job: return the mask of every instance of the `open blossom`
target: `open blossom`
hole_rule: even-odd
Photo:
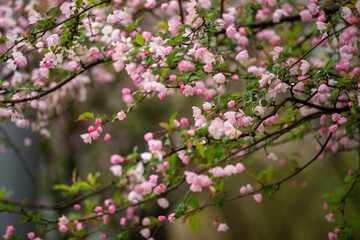
[[[120,165],[114,165],[110,167],[110,171],[112,172],[114,176],[119,177],[121,177],[122,173],[122,166]]]
[[[60,44],[60,38],[57,34],[53,34],[49,36],[46,40],[46,41],[49,47],[50,46],[54,46]]]
[[[120,120],[124,120],[126,117],[126,115],[124,111],[121,111],[117,113],[117,118]]]
[[[302,62],[300,69],[302,71],[302,75],[305,75],[309,69],[310,68],[310,64],[305,60],[301,60],[301,64]]]
[[[61,215],[63,216],[58,219],[58,224],[61,225],[67,225],[69,223],[69,219],[64,215]]]
[[[119,10],[116,10],[114,11],[108,15],[107,20],[108,23],[112,24],[116,23],[120,23],[121,25],[125,26],[132,23],[132,19],[130,15],[127,12]]]
[[[159,198],[157,201],[158,205],[163,208],[165,209],[169,207],[169,203],[167,199],[165,198]]]
[[[307,10],[302,10],[304,11],[301,11],[299,15],[300,15],[301,19],[301,21],[308,21],[312,20],[313,17],[311,13]]]
[[[273,51],[270,52],[270,53],[273,57],[273,59],[274,61],[278,59],[279,57],[280,52],[284,51],[283,50],[283,47],[276,46]]]
[[[259,194],[255,194],[253,197],[256,202],[260,203],[262,200],[262,195],[260,192]]]
[[[215,75],[214,74],[213,79],[214,79],[216,83],[225,83],[225,79],[226,80],[224,75],[221,73],[219,73]]]
[[[36,11],[34,10],[30,10],[28,14],[29,18],[28,17],[29,23],[29,24],[33,24],[37,22],[37,21],[41,19],[41,15]]]
[[[15,230],[15,227],[12,225],[8,225],[6,231],[4,236],[3,234],[3,238],[6,239],[10,239],[12,235],[14,230]]]
[[[185,171],[186,179],[186,181],[189,185],[190,183],[190,190],[193,192],[200,192],[202,191],[202,187],[207,187],[212,185],[212,182],[208,176],[203,174],[199,175],[196,174],[196,173],[188,171]]]
[[[218,226],[217,231],[221,232],[225,232],[225,231],[229,230],[229,228],[227,224],[225,223],[220,223]]]
[[[26,66],[27,64],[27,60],[25,56],[20,52],[13,52],[12,54],[14,58],[14,63],[21,68]]]
[[[241,52],[237,54],[236,59],[237,60],[240,62],[246,61],[249,57],[248,51],[246,50],[245,50],[241,51]]]
[[[318,91],[319,94],[325,94],[330,92],[328,86],[324,84],[323,84],[319,86]]]
[[[220,139],[221,137],[224,133],[224,121],[219,118],[216,118],[216,119],[212,121],[208,129],[209,132],[214,139]]]
[[[93,143],[92,142],[92,139],[89,133],[85,133],[87,134],[83,134],[79,136],[83,139],[84,143],[89,144]]]
[[[262,87],[266,85],[267,84],[271,83],[272,78],[274,78],[274,74],[263,74],[262,73],[261,78],[259,81],[260,87]]]
[[[61,12],[67,17],[65,18],[69,18],[72,13],[73,15],[75,8],[75,2],[70,3],[68,2],[64,2],[60,7]]]

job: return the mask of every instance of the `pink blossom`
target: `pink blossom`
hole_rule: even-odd
[[[225,231],[229,230],[229,228],[227,224],[225,223],[220,223],[218,226],[217,231],[221,232],[225,232]]]
[[[328,86],[324,84],[323,84],[319,86],[318,90],[319,94],[326,94],[330,92]]]
[[[153,153],[161,151],[162,147],[162,143],[161,140],[156,140],[152,139],[148,141],[148,144],[149,150],[152,154]]]
[[[114,165],[117,164],[124,162],[125,158],[117,154],[113,154],[110,158],[111,165],[112,164]]]
[[[278,59],[279,57],[280,52],[284,51],[283,50],[283,47],[276,46],[275,48],[274,46],[274,50],[269,53],[273,56],[273,59],[274,61]]]
[[[310,64],[305,60],[301,60],[301,64],[302,62],[300,69],[302,71],[302,75],[305,75],[309,69],[310,68]]]
[[[68,230],[67,226],[63,225],[59,225],[59,231],[63,233],[66,233]]]
[[[235,166],[231,165],[227,165],[224,169],[224,172],[226,176],[231,176],[233,174],[237,174],[238,172]]]
[[[102,239],[106,239],[107,237],[107,235],[105,234],[101,234],[100,237]]]
[[[229,108],[231,108],[235,106],[235,102],[236,101],[232,100],[227,103],[227,104]]]
[[[120,121],[125,119],[126,117],[126,115],[124,111],[121,111],[117,113],[117,117]]]
[[[300,15],[301,19],[301,21],[308,21],[312,20],[313,16],[311,14],[308,10],[304,10],[302,11],[301,11],[299,15]]]
[[[218,166],[214,168],[210,170],[209,169],[209,173],[210,173],[215,177],[224,177],[225,175],[224,169],[221,167]]]
[[[242,163],[237,163],[235,166],[237,170],[238,173],[240,173],[244,171],[246,169]]]
[[[74,210],[80,210],[81,208],[82,207],[78,204],[75,204],[74,206]]]
[[[146,218],[143,218],[142,222],[141,222],[143,226],[149,226],[151,223],[150,219],[148,217],[144,217]]]
[[[249,55],[247,50],[245,50],[241,51],[241,52],[237,54],[236,59],[236,60],[240,62],[240,63],[244,61],[248,61],[247,60],[249,57]]]
[[[216,118],[216,119],[212,121],[208,129],[209,132],[214,139],[220,139],[221,137],[224,133],[224,121],[219,118]]]
[[[227,37],[231,38],[235,38],[235,35],[237,32],[236,28],[232,25],[230,26],[226,29],[226,33]]]
[[[12,235],[14,230],[15,230],[15,227],[12,225],[8,225],[6,231],[4,236],[3,234],[3,238],[6,239],[10,239]]]
[[[168,221],[171,221],[169,222],[174,223],[176,220],[175,216],[174,218],[175,214],[176,213],[172,213],[168,215]]]
[[[167,219],[166,218],[166,217],[162,215],[160,215],[159,217],[158,215],[158,220],[161,222]]]
[[[226,80],[224,75],[221,73],[219,73],[215,75],[214,74],[213,79],[214,79],[216,83],[225,83],[225,79]]]
[[[37,21],[41,19],[41,15],[39,13],[32,9],[32,10],[29,11],[28,16],[29,24],[33,24],[37,22]]]
[[[275,154],[271,152],[272,153],[269,153],[268,157],[267,155],[268,159],[275,161],[279,160],[278,159],[278,158]]]
[[[335,222],[335,217],[333,213],[330,213],[326,215],[325,218],[328,222],[333,222],[331,223]]]
[[[116,210],[116,207],[113,205],[112,205],[108,207],[108,211],[110,214],[114,214]]]
[[[328,235],[329,240],[333,240],[337,239],[337,235],[335,233],[329,232]]]
[[[110,167],[110,171],[112,172],[114,176],[119,177],[121,177],[122,173],[122,166],[120,165],[114,165]]]
[[[83,139],[84,143],[89,144],[87,143],[91,144],[92,143],[92,139],[89,133],[85,133],[87,134],[83,134],[79,136]]]
[[[329,208],[327,203],[324,203],[323,205],[323,209],[326,211],[330,210],[329,209]]]
[[[126,224],[126,218],[122,217],[120,220],[120,222],[119,222],[121,226],[125,226]]]
[[[65,18],[69,18],[72,13],[73,15],[73,13],[75,9],[75,5],[74,3],[64,2],[60,7],[61,12],[67,17]]]
[[[31,240],[35,238],[35,233],[33,232],[29,232],[28,234],[27,232],[27,237]]]
[[[144,238],[149,238],[151,234],[151,231],[147,228],[143,229],[140,231],[140,233]]]
[[[165,209],[169,207],[169,203],[167,199],[165,198],[159,198],[157,201],[158,205],[163,208]]]
[[[331,125],[329,128],[329,131],[333,133],[336,131],[337,131],[338,127],[338,125],[337,124],[333,124],[335,125]]]
[[[60,44],[60,39],[59,35],[55,34],[53,34],[49,36],[46,40],[46,41],[49,47],[50,46],[54,46]]]
[[[262,200],[262,194],[260,193],[256,194],[253,196],[253,197],[256,202],[260,203]]]
[[[12,54],[14,58],[14,61],[18,67],[22,68],[26,66],[27,64],[27,60],[25,56],[20,52],[13,52]]]
[[[256,115],[263,116],[265,111],[263,107],[259,105],[255,107],[253,111]]]
[[[116,10],[109,14],[107,18],[107,22],[111,24],[118,23],[119,23],[124,26],[125,26],[132,23],[132,21],[131,17],[127,12],[119,10]]]

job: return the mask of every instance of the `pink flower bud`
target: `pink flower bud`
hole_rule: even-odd
[[[326,211],[330,210],[329,209],[329,208],[327,203],[324,203],[323,205],[323,209]]]
[[[81,208],[82,207],[78,204],[75,204],[74,207],[75,210],[80,210]]]
[[[132,91],[128,88],[123,88],[122,90],[122,94],[125,95],[132,93],[130,92]]]
[[[112,206],[109,206],[108,211],[110,214],[114,214],[116,210],[116,207],[114,205],[110,205]]]
[[[166,217],[162,215],[160,216],[158,216],[158,220],[161,222],[167,219],[166,218]]]
[[[105,234],[101,234],[100,237],[102,239],[106,239],[107,237],[107,235]]]
[[[91,133],[96,129],[92,126],[90,126],[88,129],[89,133]]]
[[[164,99],[166,95],[164,94],[166,93],[159,93],[158,96],[159,99],[162,100]]]
[[[108,133],[107,132],[104,138],[105,141],[110,141],[111,139],[111,135]]]
[[[162,164],[162,165],[164,169],[165,170],[169,169],[169,162],[168,161],[164,161]]]
[[[192,137],[195,136],[195,131],[192,129],[191,129],[187,131],[187,134]]]
[[[231,108],[235,106],[235,102],[236,101],[232,100],[228,102],[227,105],[230,109]]]
[[[96,119],[95,122],[95,124],[100,125],[102,125],[102,120],[100,119]]]
[[[255,194],[253,197],[256,202],[260,203],[262,200],[262,195],[260,192],[259,194]]]
[[[183,126],[184,127],[185,127],[189,126],[189,122],[187,118],[181,118],[181,120],[180,121]]]
[[[33,232],[29,232],[28,234],[27,232],[27,237],[31,240],[35,237],[35,233]]]
[[[144,137],[145,141],[149,141],[153,139],[153,134],[150,132],[149,132],[145,134]]]
[[[169,81],[175,81],[176,77],[176,75],[170,75],[169,79],[171,80]]]
[[[338,125],[337,124],[333,124],[335,125],[331,125],[329,128],[329,131],[333,133],[336,131],[337,131],[338,127]]]
[[[123,216],[120,220],[120,224],[121,226],[125,226],[126,224],[126,218],[124,217]]]

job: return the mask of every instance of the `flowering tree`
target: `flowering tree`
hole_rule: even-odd
[[[160,123],[160,128],[143,135],[149,150],[141,153],[135,150],[124,157],[115,152],[110,154],[112,181],[107,184],[99,184],[100,174],[89,173],[87,179],[74,178],[72,185],[55,185],[68,199],[53,205],[12,201],[4,191],[1,195],[1,210],[22,215],[24,222],[33,222],[36,226],[35,232],[25,233],[28,239],[43,239],[51,230],[73,239],[83,239],[97,233],[102,238],[127,239],[139,232],[146,239],[153,239],[158,228],[168,222],[173,223],[182,217],[197,232],[201,218],[201,212],[212,206],[221,207],[231,201],[249,197],[260,203],[263,198],[275,194],[281,186],[318,160],[325,159],[328,152],[360,150],[359,140],[360,102],[359,29],[360,1],[312,0],[308,1],[244,0],[236,1],[212,0],[171,1],[139,0],[117,0],[57,1],[55,6],[48,5],[47,1],[30,1],[16,0],[0,6],[1,48],[0,116],[2,122],[12,121],[20,128],[28,127],[49,137],[48,126],[52,112],[60,115],[67,100],[86,101],[89,84],[95,84],[100,88],[121,71],[126,72],[133,82],[122,90],[122,97],[127,109],[114,109],[114,115],[94,115],[91,108],[74,120],[88,122],[88,128],[78,139],[86,144],[95,144],[102,139],[111,142],[112,126],[116,121],[124,121],[143,102],[150,98],[168,99],[178,92],[188,99],[196,95],[203,97],[203,106],[192,106],[193,118],[189,119],[180,113],[174,113],[168,121]],[[358,223],[346,221],[345,215],[348,199],[359,181],[360,171],[354,168],[346,173],[344,186],[339,190],[325,195],[326,220],[336,223],[336,228],[328,234],[329,239],[354,239],[353,229]],[[273,146],[305,138],[312,142],[317,152],[311,159],[295,159],[292,166],[282,170],[282,177],[273,177],[272,161],[279,161],[281,167],[286,162],[281,153],[272,151]],[[254,180],[239,188],[238,195],[227,197],[223,181],[231,181],[233,174],[246,174],[246,157],[265,149],[269,165],[259,174],[251,173]],[[182,197],[182,202],[166,215],[142,216],[140,212],[155,203],[164,209],[169,208],[168,196],[179,189],[184,184],[188,190]],[[16,226],[11,225],[6,228],[4,239],[21,239],[25,237],[12,234]],[[41,213],[44,208],[59,213],[58,219],[47,219]],[[144,12],[150,14],[153,27],[144,29],[142,24]],[[214,226],[219,231],[228,231],[228,224],[214,218]],[[109,220],[118,221],[115,232],[107,233]],[[197,199],[198,192],[204,192],[210,196],[203,203]],[[111,198],[103,199],[103,191],[111,192]],[[239,82],[244,88],[235,87]]]

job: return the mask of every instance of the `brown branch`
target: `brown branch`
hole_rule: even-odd
[[[109,3],[112,1],[110,0],[106,0],[96,4],[95,4],[89,7],[77,14],[67,19],[66,19],[59,23],[51,26],[49,28],[41,30],[35,33],[33,33],[28,36],[23,38],[15,43],[0,56],[1,59],[18,44],[26,40],[31,36],[36,36],[41,33],[45,33],[50,30],[55,28],[63,24],[68,21],[69,21],[80,16],[91,9],[97,6],[101,5],[105,3]],[[35,39],[36,40],[38,37],[35,38]]]
[[[17,103],[30,101],[39,99],[53,92],[68,83],[76,77],[92,67],[96,66],[96,65],[110,61],[110,59],[103,59],[92,63],[84,67],[84,68],[77,72],[72,74],[67,78],[59,83],[55,86],[35,96],[24,98],[13,100],[0,100],[1,103]]]
[[[181,23],[184,24],[184,15],[181,3],[181,0],[178,0],[178,3],[180,11]]]
[[[325,149],[327,145],[331,138],[332,134],[330,134],[323,145],[320,151],[309,161],[302,167],[295,170],[293,173],[277,182],[273,184],[266,185],[254,191],[253,192],[235,196],[225,199],[225,202],[229,202],[238,199],[243,198],[247,196],[253,195],[262,191],[269,187],[276,186],[279,188],[281,184],[292,178],[298,174],[314,162],[315,162]],[[209,203],[202,206],[197,209],[192,210],[187,213],[190,213],[195,212],[210,206],[214,206],[217,204],[213,203]]]

